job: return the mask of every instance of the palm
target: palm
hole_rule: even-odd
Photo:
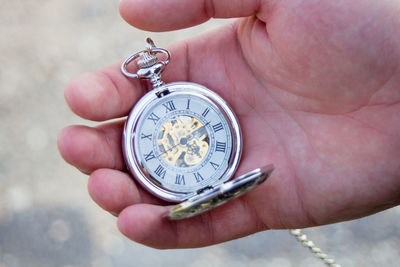
[[[244,152],[238,173],[242,173],[269,163],[274,163],[276,170],[269,181],[253,192],[205,215],[173,224],[160,220],[165,208],[144,203],[158,203],[155,199],[136,187],[121,174],[112,172],[121,184],[104,179],[105,171],[110,176],[110,171],[101,170],[92,175],[92,196],[105,209],[117,213],[132,204],[136,204],[124,210],[120,219],[120,226],[123,232],[133,239],[155,247],[184,247],[208,245],[269,228],[301,227],[334,222],[364,216],[397,204],[400,182],[395,180],[398,168],[400,124],[394,117],[400,110],[399,75],[398,71],[399,53],[393,46],[396,42],[392,29],[380,24],[389,22],[382,19],[388,17],[390,10],[379,11],[357,8],[358,12],[348,15],[335,7],[322,3],[312,10],[306,1],[294,7],[282,0],[279,15],[269,14],[268,27],[263,23],[263,12],[258,19],[253,17],[240,20],[206,36],[179,44],[172,48],[172,54],[177,55],[165,72],[166,81],[187,80],[200,83],[216,91],[229,102],[238,116],[244,135]],[[82,155],[67,155],[61,144],[61,150],[68,161],[89,172],[101,168],[123,169],[121,157],[116,155],[112,160],[102,159],[102,163],[82,159]],[[81,116],[93,119],[108,119],[107,115],[82,110],[67,93],[70,104]],[[101,130],[116,139],[120,133],[120,125],[102,126]],[[120,77],[120,90],[126,86],[127,99],[134,99],[131,86]],[[125,114],[132,102],[114,112],[114,116]],[[376,21],[365,22],[362,17],[374,17]],[[120,140],[107,141],[112,148]],[[198,231],[204,232],[204,238],[198,238]],[[353,25],[338,30],[341,25]],[[112,194],[111,199],[104,194]],[[146,227],[140,224],[147,221]]]

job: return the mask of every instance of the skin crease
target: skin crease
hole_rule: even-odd
[[[121,142],[122,122],[102,125],[96,128],[69,126],[60,133],[58,144],[61,153],[65,160],[90,175],[88,188],[91,196],[102,208],[118,216],[118,225],[121,232],[134,241],[157,248],[182,248],[208,246],[268,229],[299,228],[326,224],[360,218],[400,204],[400,4],[395,1],[336,1],[310,0],[256,1],[224,0],[217,1],[149,0],[123,0],[120,4],[121,17],[134,26],[149,31],[165,31],[189,27],[203,22],[212,17],[243,17],[217,30],[170,46],[172,59],[163,76],[165,81],[189,81],[202,84],[220,94],[231,106],[237,115],[243,132],[244,151],[237,175],[273,162],[276,169],[269,180],[256,189],[242,197],[202,215],[182,221],[170,221],[164,218],[169,205],[148,194],[126,174],[121,155]],[[65,97],[72,110],[83,118],[101,121],[125,116],[144,92],[138,81],[125,78],[119,71],[120,63],[79,77],[66,86]]]

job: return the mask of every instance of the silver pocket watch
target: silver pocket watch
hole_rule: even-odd
[[[187,82],[176,82],[164,84],[161,78],[161,74],[170,60],[170,53],[166,49],[156,48],[152,40],[147,38],[147,49],[134,54],[125,60],[121,67],[122,73],[128,77],[149,80],[153,88],[139,100],[132,110],[126,122],[123,137],[123,151],[126,164],[130,172],[141,185],[151,193],[157,197],[170,202],[181,203],[170,209],[169,219],[180,219],[190,217],[222,204],[229,200],[247,192],[267,179],[273,169],[272,165],[257,169],[239,177],[231,180],[238,166],[242,150],[242,139],[240,127],[237,119],[232,110],[220,96],[203,86],[198,84]],[[136,63],[136,73],[128,71],[129,63]]]

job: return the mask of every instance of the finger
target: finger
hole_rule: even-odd
[[[243,17],[253,15],[258,13],[262,7],[262,3],[268,1],[251,0],[247,1],[237,0],[198,0],[194,1],[174,0],[167,1],[149,0],[122,0],[120,3],[120,12],[122,17],[129,23],[135,27],[152,31],[166,31],[180,29],[193,26],[204,22],[211,18],[222,18]]]
[[[84,118],[98,121],[121,117],[127,115],[136,102],[145,92],[143,86],[138,79],[126,78],[121,72],[119,63],[105,68],[96,72],[89,73],[77,78],[68,84],[65,90],[65,97],[70,107],[75,113]],[[169,49],[172,56],[171,60],[163,75],[164,82],[179,81],[189,81],[197,82],[210,87],[214,89],[217,82],[225,84],[226,77],[221,77],[227,74],[220,70],[225,68],[223,64],[228,60],[230,65],[233,62],[238,65],[241,55],[235,41],[236,28],[228,25],[217,32],[211,32],[192,39],[176,43]],[[227,55],[223,59],[221,55]]]
[[[101,168],[108,168],[120,170],[124,170],[124,162],[122,157],[121,140],[124,123],[122,120],[118,122],[108,123],[95,128],[84,126],[70,126],[63,129],[59,135],[58,140],[58,146],[61,154],[65,160],[85,173],[90,173],[94,170]]]
[[[88,191],[93,200],[101,207],[105,210],[115,215],[119,214],[123,209],[131,205],[141,203],[149,203],[161,205],[165,203],[149,194],[140,187],[138,187],[129,174],[120,171],[109,169],[100,169],[93,172],[90,177],[88,184]]]
[[[265,230],[266,226],[259,220],[257,216],[246,202],[244,198],[240,198],[211,211],[189,219],[174,221],[170,221],[165,217],[170,207],[164,207],[146,204],[133,205],[123,210],[118,219],[118,225],[121,232],[129,238],[136,242],[152,247],[165,249],[170,248],[183,248],[200,247],[214,244],[245,236],[258,231]]]
[[[139,82],[135,79],[128,79],[120,72],[120,63],[119,63],[95,72],[85,74],[71,81],[65,88],[65,98],[72,111],[83,118],[98,121],[121,117],[126,115],[138,99],[142,96],[144,92]]]
[[[130,111],[134,105],[145,92],[143,84],[137,79],[128,78],[123,75],[120,69],[121,64],[118,63],[97,71],[85,74],[71,81],[65,88],[65,98],[72,111],[83,118],[96,121],[101,121],[126,116]],[[183,43],[173,46],[177,48],[170,51],[174,54],[173,59],[168,67],[168,77],[172,80],[185,80],[185,68],[188,67],[186,63],[185,55],[182,55],[182,50],[175,54],[176,49],[182,49]]]

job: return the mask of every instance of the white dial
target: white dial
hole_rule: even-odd
[[[162,97],[159,101],[154,101],[146,106],[138,123],[134,145],[135,151],[141,160],[141,164],[155,182],[165,189],[177,192],[192,192],[220,182],[219,180],[227,170],[232,153],[233,144],[230,124],[224,115],[215,104],[204,97],[184,93],[180,94],[173,94]]]
[[[218,95],[201,85],[185,82],[178,82],[164,85],[157,88],[159,93],[152,91],[141,98],[130,113],[125,126],[123,141],[123,150],[126,163],[129,170],[146,189],[156,196],[169,201],[179,202],[196,195],[206,189],[214,188],[230,179],[237,168],[240,158],[242,145],[239,125],[235,116],[229,107]]]

